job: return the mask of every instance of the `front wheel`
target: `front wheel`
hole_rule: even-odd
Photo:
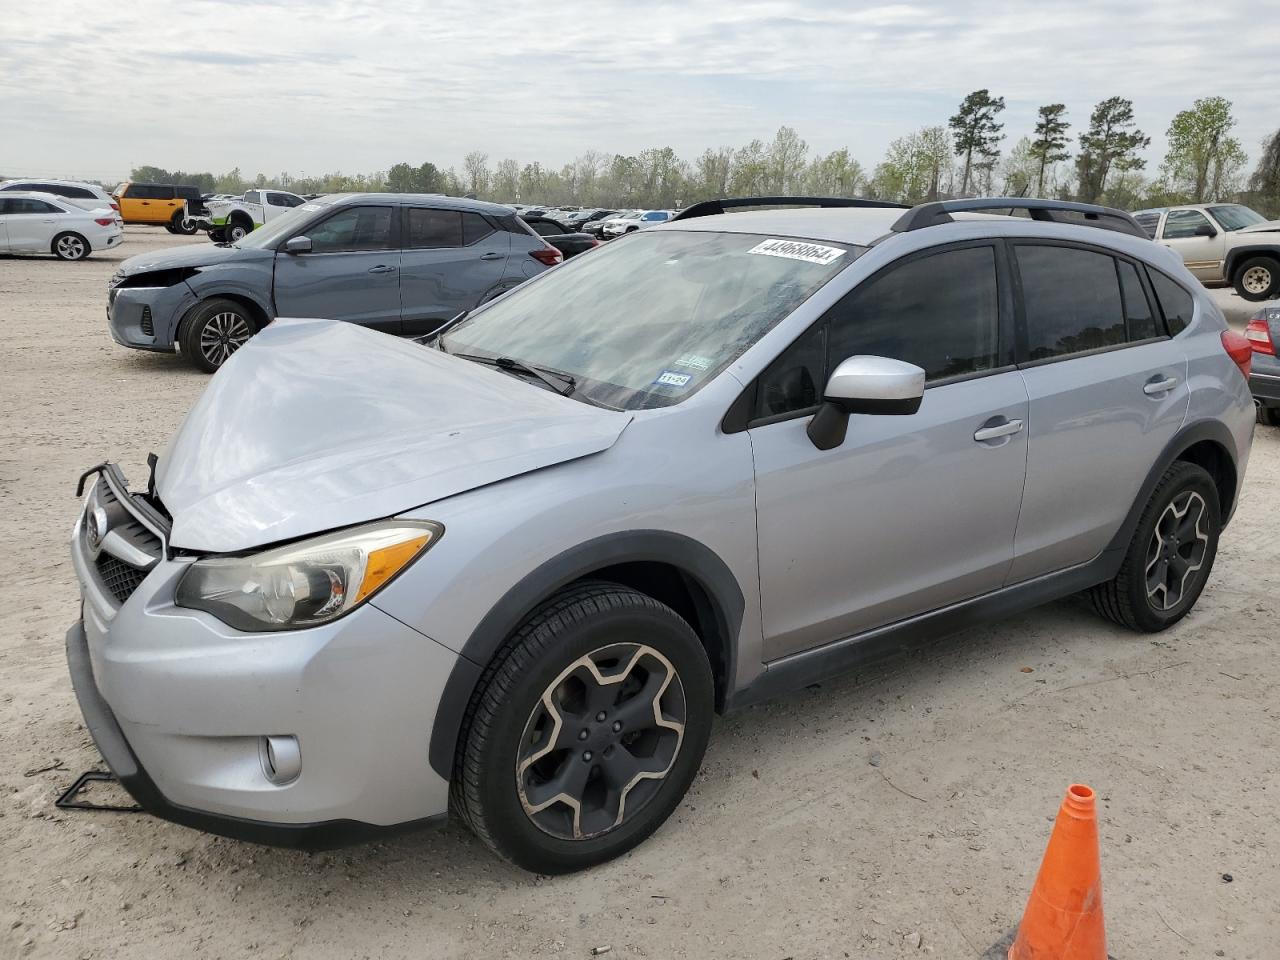
[[[196,368],[207,373],[215,372],[241,347],[249,340],[254,331],[253,319],[241,304],[228,299],[216,298],[197,305],[185,320],[180,337],[182,352]]]
[[[1204,587],[1215,559],[1221,525],[1221,509],[1216,485],[1203,467],[1178,460],[1163,474],[1141,516],[1117,577],[1092,589],[1091,596],[1096,611],[1114,622],[1141,632],[1157,632],[1175,624],[1192,609]]]
[[[1267,257],[1253,257],[1243,262],[1236,271],[1233,283],[1238,294],[1244,299],[1255,302],[1271,299],[1280,289],[1280,261]]]
[[[706,653],[690,625],[666,605],[621,585],[598,581],[572,586],[548,600],[515,632],[485,673],[468,708],[452,789],[454,806],[478,837],[499,855],[528,870],[549,874],[568,873],[615,858],[643,841],[671,815],[696,775],[709,737],[713,711],[713,682]]]
[[[183,213],[179,212],[172,218],[168,227],[171,233],[188,236],[193,235],[198,229],[194,223],[187,219]]]
[[[65,232],[56,236],[51,243],[51,252],[60,259],[66,261],[75,261],[84,259],[91,252],[91,248],[87,240],[81,235],[71,232]]]

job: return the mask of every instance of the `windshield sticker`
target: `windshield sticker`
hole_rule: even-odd
[[[686,353],[679,358],[676,362],[676,366],[702,371],[708,370],[712,364],[712,358],[702,356],[690,353]]]
[[[685,374],[668,370],[664,370],[653,382],[656,385],[662,385],[683,388],[691,381],[693,375]]]
[[[819,244],[776,238],[771,238],[762,242],[746,252],[753,254],[779,257],[823,265],[827,265],[844,255],[845,250]]]

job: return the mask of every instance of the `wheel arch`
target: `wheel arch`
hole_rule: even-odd
[[[185,333],[186,327],[195,311],[212,299],[223,299],[232,301],[245,308],[254,324],[254,333],[260,332],[270,321],[271,317],[266,307],[251,297],[240,292],[215,290],[203,291],[199,292],[199,298],[186,310],[174,332],[174,342],[179,342]]]
[[[1215,420],[1202,420],[1184,427],[1166,446],[1150,470],[1124,522],[1117,531],[1105,552],[1115,556],[1117,564],[1127,549],[1142,513],[1160,479],[1174,462],[1183,461],[1199,465],[1211,475],[1217,488],[1224,528],[1230,518],[1235,505],[1239,479],[1235,441],[1227,425]]]
[[[1280,244],[1272,243],[1235,247],[1228,251],[1224,268],[1224,277],[1230,283],[1234,284],[1236,271],[1243,260],[1256,256],[1265,256],[1275,261],[1280,267]]]
[[[688,621],[707,650],[715,682],[716,710],[724,710],[736,666],[736,645],[746,601],[736,578],[722,559],[708,547],[688,537],[667,531],[641,530],[603,536],[563,552],[532,571],[497,601],[468,638],[440,696],[429,744],[429,763],[440,776],[451,780],[467,708],[484,670],[509,636],[539,604],[568,585],[583,580],[606,580],[627,586],[667,604]]]

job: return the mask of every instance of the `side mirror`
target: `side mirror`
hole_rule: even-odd
[[[284,249],[288,254],[295,254],[310,253],[313,248],[312,242],[310,238],[306,236],[296,236],[289,239],[286,243]]]
[[[926,378],[925,370],[912,364],[889,358],[873,356],[853,356],[840,363],[830,377],[823,395],[824,402],[808,425],[806,433],[817,448],[822,450],[833,449],[844,442],[849,414],[890,415],[910,415],[917,412],[922,402]]]
[[[1212,238],[1217,236],[1217,230],[1211,225],[1206,223],[1198,225],[1195,229],[1194,236],[1203,237]]]

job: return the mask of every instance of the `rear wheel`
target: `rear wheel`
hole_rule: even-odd
[[[1253,257],[1246,260],[1237,268],[1233,282],[1236,291],[1243,298],[1250,301],[1262,301],[1272,298],[1280,289],[1280,261],[1269,257]]]
[[[215,243],[223,243],[228,242],[224,228],[217,228],[209,231],[209,239]]]
[[[241,218],[236,218],[227,224],[224,230],[226,242],[234,243],[244,238],[252,229],[252,224],[247,222]]]
[[[91,248],[87,240],[79,234],[72,232],[64,232],[55,236],[51,244],[51,252],[61,260],[74,261],[83,259],[89,255]]]
[[[712,677],[706,653],[690,626],[666,605],[621,585],[588,581],[546,600],[512,636],[486,672],[468,708],[453,785],[453,806],[478,836],[499,855],[528,870],[556,875],[588,867],[620,855],[640,843],[662,824],[681,801],[699,767],[709,735],[713,710]]]
[[[255,325],[253,319],[245,308],[237,302],[223,298],[216,298],[197,305],[184,321],[180,341],[183,353],[197,369],[212,374],[252,337]]]
[[[1257,422],[1262,425],[1271,426],[1280,426],[1280,408],[1268,406],[1264,404],[1259,403],[1256,410]]]
[[[1091,589],[1091,598],[1097,612],[1117,623],[1141,632],[1157,632],[1175,624],[1191,610],[1203,589],[1214,562],[1221,525],[1220,505],[1217,489],[1210,475],[1200,466],[1180,460],[1171,465],[1159,481],[1137,525],[1120,570],[1114,579]]]

